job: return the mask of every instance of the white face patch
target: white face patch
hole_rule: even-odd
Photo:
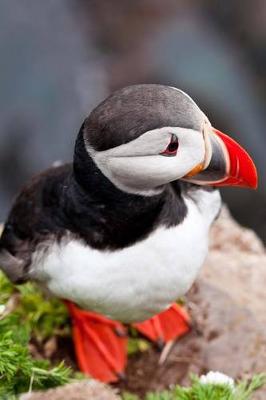
[[[136,139],[130,142],[105,151],[97,152],[85,143],[88,152],[104,175],[116,186],[120,189],[127,192],[146,195],[151,195],[161,190],[162,186],[170,182],[181,178],[188,174],[191,170],[204,160],[205,152],[204,138],[201,132],[190,129],[175,127],[163,127],[163,128],[152,130],[146,132]],[[179,146],[176,155],[167,157],[160,154],[164,152],[171,140],[172,134],[178,138]]]

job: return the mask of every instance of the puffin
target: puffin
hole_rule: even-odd
[[[104,382],[113,382],[123,377],[126,365],[127,325],[132,324],[140,333],[156,343],[162,345],[183,335],[190,330],[190,316],[176,301],[187,292],[195,280],[208,252],[208,233],[221,208],[220,186],[230,186],[256,188],[258,181],[256,168],[249,154],[232,138],[214,128],[208,118],[188,94],[176,88],[157,84],[138,84],[117,90],[95,108],[84,121],[77,136],[72,163],[54,166],[34,177],[22,189],[16,198],[7,218],[0,241],[0,266],[9,279],[17,285],[30,280],[65,302],[72,320],[72,334],[78,364],[81,371]]]

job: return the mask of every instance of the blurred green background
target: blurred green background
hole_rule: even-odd
[[[178,87],[186,91],[194,98],[209,117],[215,127],[228,133],[245,146],[253,157],[259,169],[260,185],[259,191],[253,192],[246,190],[224,190],[224,196],[236,218],[242,223],[255,229],[266,242],[266,114],[266,0],[233,0],[229,1],[205,0],[0,0],[0,220],[4,220],[14,195],[27,178],[58,160],[71,160],[75,138],[82,121],[93,107],[114,89],[133,83],[160,83]]]

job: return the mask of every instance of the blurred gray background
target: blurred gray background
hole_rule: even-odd
[[[189,93],[210,118],[214,126],[234,137],[248,149],[259,169],[260,187],[257,192],[239,189],[225,189],[223,194],[233,214],[241,223],[255,229],[266,242],[266,111],[266,0],[233,0],[226,2],[215,0],[70,0],[0,0],[0,221],[5,219],[12,199],[19,188],[31,175],[47,167],[56,160],[71,161],[75,138],[82,121],[94,106],[114,89],[133,83],[160,83],[178,87]]]

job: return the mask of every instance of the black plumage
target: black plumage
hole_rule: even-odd
[[[27,269],[31,261],[31,256],[38,244],[52,240],[59,240],[68,232],[75,237],[81,239],[93,248],[114,250],[128,246],[144,238],[160,224],[168,226],[179,224],[186,216],[186,206],[181,195],[181,186],[185,187],[185,184],[175,183],[168,185],[164,191],[156,196],[148,197],[126,193],[119,190],[107,180],[91,159],[90,161],[89,176],[90,183],[88,185],[85,178],[72,168],[71,164],[52,168],[35,177],[22,190],[16,199],[8,217],[3,233],[0,239],[0,253],[6,250],[14,257],[24,262],[20,267],[24,269],[15,280],[24,281],[27,277]]]
[[[176,181],[166,185],[162,192],[153,196],[145,196],[127,193],[119,189],[105,177],[86,150],[85,143],[90,145],[98,152],[129,142],[149,130],[169,125],[199,130],[202,123],[203,115],[197,106],[188,96],[172,88],[159,85],[137,85],[119,90],[98,106],[82,124],[76,141],[73,163],[51,168],[32,179],[22,190],[16,199],[7,219],[0,241],[0,262],[2,267],[12,280],[20,282],[27,279],[27,271],[31,261],[31,256],[37,246],[50,240],[60,241],[67,233],[82,240],[93,248],[114,250],[123,248],[143,239],[159,225],[171,226],[182,222],[188,212],[183,197],[194,185]]]

